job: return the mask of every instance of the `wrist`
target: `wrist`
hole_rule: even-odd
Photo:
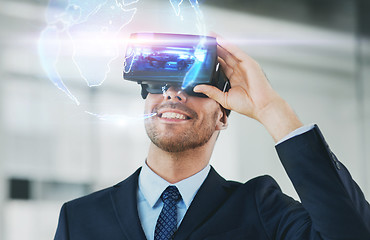
[[[259,113],[257,119],[260,123],[264,125],[264,126],[273,138],[275,143],[279,141],[291,132],[303,126],[303,125],[294,111],[287,102],[283,99],[279,97],[279,98],[269,104],[263,109]]]

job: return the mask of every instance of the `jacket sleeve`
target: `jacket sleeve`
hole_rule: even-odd
[[[279,157],[301,200],[303,207],[307,211],[312,223],[313,230],[317,231],[323,239],[370,239],[370,207],[358,185],[355,183],[347,169],[338,160],[329,148],[316,124],[313,129],[305,133],[292,138],[276,146]]]
[[[55,240],[67,240],[69,239],[68,226],[67,219],[66,204],[64,204],[61,209],[59,218],[58,225],[54,239]]]

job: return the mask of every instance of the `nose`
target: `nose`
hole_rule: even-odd
[[[171,86],[168,90],[163,93],[163,96],[165,100],[170,100],[174,101],[181,102],[185,103],[187,101],[187,97],[185,92],[178,88]]]

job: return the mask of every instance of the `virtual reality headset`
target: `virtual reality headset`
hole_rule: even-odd
[[[193,88],[199,84],[206,84],[214,86],[225,92],[230,89],[229,81],[222,70],[217,60],[217,43],[215,38],[206,36],[175,34],[151,33],[133,33],[130,37],[125,56],[123,78],[127,80],[136,82],[142,86],[141,96],[145,99],[149,93],[156,94],[162,94],[171,86],[179,88],[191,96],[204,97],[208,97],[200,93],[194,93]]]

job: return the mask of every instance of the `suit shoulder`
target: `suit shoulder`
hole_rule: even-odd
[[[254,186],[254,192],[256,199],[262,199],[269,198],[274,196],[276,197],[284,195],[279,185],[274,178],[268,175],[263,175],[250,180],[245,184],[250,184]]]
[[[261,176],[256,177],[252,179],[251,179],[242,185],[249,186],[254,186],[258,188],[262,188],[269,187],[281,189],[280,188],[278,184],[274,178],[269,175],[263,175]]]
[[[250,187],[252,185],[277,185],[278,187],[278,184],[274,178],[269,175],[264,175],[256,177],[255,177],[251,179],[244,183],[239,182],[235,181],[229,180],[226,181],[226,184],[230,187],[238,188],[239,187],[246,186]]]
[[[281,191],[279,186],[277,182],[276,182],[274,178],[268,175],[262,175],[264,176],[259,176],[249,180],[247,182],[243,183],[238,182],[234,181],[228,181],[226,182],[226,186],[229,192],[240,191],[247,193],[248,192],[249,193],[253,192],[258,195],[264,194],[269,191],[274,190],[276,190]]]
[[[109,192],[115,187],[109,187],[104,189],[103,189],[78,198],[69,201],[64,204],[69,206],[69,207],[82,205],[91,204],[91,203],[100,201],[105,198],[109,198]]]

